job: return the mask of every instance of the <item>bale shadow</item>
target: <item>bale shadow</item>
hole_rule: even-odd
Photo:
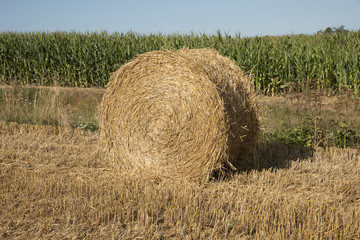
[[[233,164],[233,167],[225,166],[222,170],[213,172],[212,179],[217,181],[225,180],[231,178],[236,174],[253,171],[254,170],[258,171],[272,169],[280,169],[289,168],[292,162],[296,161],[300,161],[308,159],[313,156],[315,149],[311,147],[307,147],[300,145],[286,144],[279,142],[261,142],[257,147],[255,151],[249,153],[246,159],[240,160],[238,164]],[[234,166],[236,170],[233,168]]]
[[[272,168],[278,169],[285,168],[289,168],[293,161],[300,161],[305,160],[313,156],[315,149],[311,147],[307,147],[300,145],[289,144],[285,144],[280,142],[267,142],[265,143],[261,143],[257,148],[255,154],[251,154],[247,157],[249,162],[247,165],[239,167],[239,171],[256,170],[266,170]]]

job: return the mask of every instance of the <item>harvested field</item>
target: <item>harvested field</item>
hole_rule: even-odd
[[[0,132],[0,238],[5,239],[360,239],[360,149],[317,148],[309,152],[301,147],[271,144],[262,147],[259,158],[260,170],[255,169],[240,173],[228,181],[212,182],[202,185],[186,182],[176,183],[165,180],[154,183],[140,177],[115,174],[103,159],[98,147],[98,131],[94,133],[53,126],[7,125],[1,124]],[[276,162],[283,162],[282,167],[274,168]],[[274,164],[264,167],[261,163]]]

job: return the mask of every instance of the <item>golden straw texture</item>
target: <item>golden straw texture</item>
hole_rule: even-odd
[[[259,128],[257,112],[250,86],[247,79],[240,69],[230,60],[221,56],[214,50],[203,49],[195,50],[184,49],[179,51],[154,51],[140,55],[132,61],[123,66],[111,76],[109,86],[105,93],[99,109],[100,115],[101,138],[105,148],[106,156],[119,171],[124,171],[162,178],[182,179],[187,178],[193,180],[206,181],[214,170],[220,169],[230,163],[236,166],[245,157],[256,141]]]

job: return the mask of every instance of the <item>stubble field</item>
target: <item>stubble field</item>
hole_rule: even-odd
[[[272,133],[264,136],[259,145],[254,163],[250,163],[241,171],[222,181],[213,180],[203,185],[189,182],[177,182],[167,179],[155,182],[136,176],[116,174],[103,158],[101,147],[98,143],[99,131],[85,131],[79,117],[88,123],[96,120],[96,107],[79,107],[80,101],[75,101],[77,105],[70,108],[63,97],[55,98],[53,94],[46,95],[43,91],[42,96],[48,98],[47,105],[54,98],[54,109],[60,101],[63,106],[53,113],[48,109],[42,108],[39,99],[32,112],[44,113],[48,119],[59,117],[59,122],[42,122],[41,118],[38,125],[3,122],[0,126],[0,238],[5,239],[360,239],[360,151],[358,147],[342,148],[323,144],[326,139],[315,138],[309,147],[277,141]],[[302,104],[293,112],[288,112],[299,99],[292,101],[274,97],[270,98],[259,98],[264,133],[276,130],[276,119],[282,118],[287,121],[297,122],[294,116],[302,111]],[[21,104],[9,93],[2,100],[4,112],[12,106],[20,117]],[[101,93],[86,94],[72,92],[70,96],[86,101],[88,95],[96,103]],[[345,116],[356,125],[359,112],[356,107],[354,112]],[[319,113],[315,120],[328,114],[333,109],[329,108]],[[82,115],[76,115],[82,108]],[[325,102],[330,106],[331,100]],[[285,115],[292,119],[284,119]]]

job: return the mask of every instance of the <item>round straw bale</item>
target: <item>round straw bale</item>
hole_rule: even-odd
[[[185,178],[202,181],[207,180],[213,171],[221,168],[227,164],[236,166],[254,145],[256,141],[259,128],[257,113],[252,93],[247,79],[240,69],[230,60],[219,55],[216,51],[204,49],[198,50],[183,49],[179,51],[155,51],[142,54],[112,74],[109,84],[99,108],[100,116],[101,138],[105,148],[106,156],[118,170],[141,174],[154,177],[180,179]]]

